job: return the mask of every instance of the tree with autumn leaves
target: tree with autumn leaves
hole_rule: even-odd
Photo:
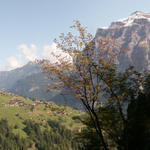
[[[134,71],[133,67],[129,67],[128,69],[123,72],[118,72],[117,65],[117,57],[125,51],[117,48],[117,44],[116,40],[112,38],[106,39],[104,37],[100,37],[97,41],[90,33],[88,33],[86,28],[81,25],[79,21],[75,21],[75,24],[70,28],[75,29],[75,35],[70,32],[67,34],[60,34],[59,40],[55,40],[55,42],[59,48],[66,54],[64,57],[54,54],[58,61],[53,63],[48,60],[40,60],[41,66],[43,70],[54,78],[60,81],[59,84],[50,87],[57,88],[62,88],[69,89],[70,93],[74,96],[81,101],[87,113],[88,119],[84,122],[92,130],[87,130],[94,133],[99,144],[97,149],[108,150],[115,145],[114,147],[120,150],[125,150],[129,149],[128,146],[128,106],[132,101],[136,99],[141,91],[140,87],[142,80],[142,75]]]

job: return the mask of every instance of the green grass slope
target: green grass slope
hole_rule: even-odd
[[[74,130],[78,130],[81,126],[81,124],[77,118],[84,114],[83,112],[73,109],[67,106],[59,106],[52,102],[33,101],[29,99],[25,99],[24,97],[18,95],[10,94],[12,93],[7,93],[1,90],[0,91],[0,119],[4,119],[8,120],[8,124],[13,128],[13,132],[18,135],[22,137],[27,137],[26,133],[24,132],[23,128],[25,128],[24,121],[26,120],[30,120],[36,122],[40,124],[42,130],[43,130],[48,127],[47,126],[47,121],[50,120],[58,122],[62,125],[69,129]]]

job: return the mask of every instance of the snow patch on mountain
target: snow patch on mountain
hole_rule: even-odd
[[[104,27],[101,27],[101,29],[108,29],[110,27],[106,26],[102,26]]]
[[[134,22],[135,19],[148,19],[146,20],[150,21],[150,13],[140,12],[142,11],[137,11],[133,13],[129,16],[129,17],[118,20],[117,22],[121,22],[124,23],[124,26],[131,26]]]
[[[105,29],[103,30],[110,28],[112,28],[117,25],[124,27],[132,26],[133,25],[135,20],[138,19],[145,19],[150,22],[150,13],[139,11],[135,11],[137,12],[132,13],[129,17],[121,19],[120,19],[117,21],[112,23],[111,26],[107,27],[101,27],[101,29]]]

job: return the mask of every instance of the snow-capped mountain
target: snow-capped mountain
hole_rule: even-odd
[[[146,13],[141,11],[137,11],[133,13],[128,17],[120,20],[116,21],[119,22],[123,23],[123,26],[130,26],[137,23],[136,22],[135,20],[138,19],[147,19],[145,20],[150,21],[150,13]]]
[[[150,13],[140,12],[142,11],[137,11],[133,13],[128,17],[112,23],[111,24],[109,27],[105,28],[100,28],[97,30],[95,38],[95,39],[97,43],[100,37],[101,39],[101,36],[108,38],[111,37],[117,40],[119,50],[120,49],[126,49],[127,52],[124,54],[122,54],[118,57],[119,67],[122,71],[130,65],[133,65],[137,71],[142,71],[146,69],[150,70]]]
[[[118,48],[121,49],[126,49],[127,51],[126,53],[119,55],[118,59],[119,65],[120,70],[124,70],[126,68],[130,65],[134,65],[137,71],[142,71],[145,69],[150,69],[150,13],[138,12],[133,13],[127,18],[114,22],[107,28],[99,28],[95,36],[95,40],[97,43],[102,36],[107,38],[111,37],[116,39],[119,43]],[[51,81],[46,78],[47,75],[41,72],[39,64],[34,63],[30,63],[20,68],[10,71],[6,71],[0,72],[0,88],[5,89],[14,93],[20,94],[24,96],[35,98],[39,98],[47,100],[51,100],[56,101],[62,103],[66,103],[72,106],[75,106],[76,100],[69,96],[63,97],[62,94],[64,91],[55,92],[55,91],[46,92],[46,84]],[[45,47],[45,58],[47,58],[49,52],[60,55],[67,58],[65,53],[60,50],[57,50],[55,44],[53,44],[52,47]],[[52,56],[48,58],[55,62],[57,58]],[[51,48],[54,51],[50,51]]]
[[[140,19],[147,20],[145,21],[150,21],[150,13],[148,13],[140,11],[135,11],[137,12],[132,13],[129,17],[121,19],[117,20],[119,21],[114,22],[113,21],[109,27],[102,27],[101,29],[116,28],[119,26],[124,27],[132,26],[133,25],[137,24],[137,22],[136,21]]]

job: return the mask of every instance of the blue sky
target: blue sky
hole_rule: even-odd
[[[0,60],[0,70],[12,69],[22,65],[26,62],[34,58],[39,57],[49,48],[54,48],[53,39],[58,37],[60,33],[69,31],[69,26],[73,25],[73,20],[79,20],[84,25],[88,27],[89,32],[95,34],[97,28],[110,25],[111,22],[129,16],[133,12],[138,10],[148,12],[150,12],[150,0],[0,0],[0,53],[1,51]]]

